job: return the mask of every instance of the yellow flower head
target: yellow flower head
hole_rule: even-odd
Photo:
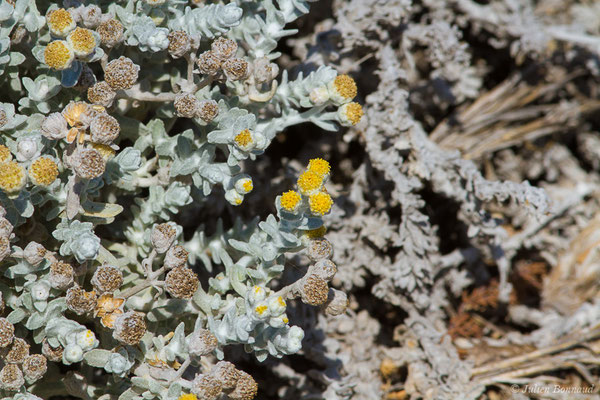
[[[280,198],[281,207],[288,211],[295,211],[301,200],[300,194],[295,191],[291,190],[282,194]]]
[[[261,315],[269,308],[265,305],[260,305],[255,308],[255,312],[259,315]]]
[[[0,163],[6,162],[11,160],[12,159],[12,155],[8,147],[4,145],[0,145]]]
[[[290,320],[286,317],[283,317],[282,320],[286,325],[289,321]]]
[[[355,81],[350,76],[343,74],[345,75],[339,75],[330,83],[329,88],[330,92],[330,96],[332,100],[335,104],[340,105],[348,102],[352,100],[357,94],[357,87]]]
[[[311,159],[309,162],[308,166],[308,170],[322,177],[324,177],[328,175],[330,171],[331,168],[329,162],[320,158],[315,158],[317,159]]]
[[[56,179],[58,175],[58,167],[55,161],[48,157],[39,157],[31,163],[28,171],[31,179],[34,184],[43,186],[47,186],[53,183]]]
[[[277,299],[278,304],[282,307],[286,307],[286,303],[281,296],[278,296]]]
[[[305,194],[309,194],[321,188],[323,182],[323,178],[314,172],[309,170],[301,174],[298,179],[297,184],[299,188],[301,193]]]
[[[305,236],[309,238],[310,239],[315,239],[320,238],[324,236],[327,230],[325,226],[323,224],[321,227],[311,230],[309,230],[305,231]]]
[[[344,126],[349,126],[356,125],[361,119],[364,113],[360,104],[353,102],[346,104],[342,105],[338,110],[338,116],[340,123]]]
[[[95,49],[97,44],[96,39],[93,34],[91,30],[83,28],[78,27],[70,33],[67,37],[67,41],[73,50],[74,54],[79,57],[84,57],[90,55]]]
[[[249,150],[254,142],[251,133],[248,129],[245,129],[235,136],[234,140],[237,146],[243,150]]]
[[[234,186],[235,189],[239,194],[244,195],[252,191],[253,189],[253,182],[250,176],[245,176],[236,180]]]
[[[58,9],[50,12],[47,16],[47,23],[51,33],[55,36],[62,37],[66,36],[69,32],[75,29],[76,25],[74,20],[71,14],[66,10],[62,8]]]
[[[20,190],[24,186],[26,178],[25,171],[21,165],[14,161],[11,161],[0,164],[0,188],[6,192],[15,192]]]
[[[44,53],[44,60],[46,64],[51,68],[57,70],[63,70],[69,68],[74,59],[74,53],[69,44],[65,41],[61,40],[57,40],[49,43],[46,47]]]
[[[322,215],[327,214],[330,210],[333,202],[329,194],[323,192],[319,192],[314,194],[309,197],[309,205],[312,213],[318,215]]]
[[[91,147],[96,150],[101,154],[105,161],[115,156],[116,152],[116,151],[109,146],[107,145],[97,143],[93,143],[92,142]]]
[[[180,400],[197,400],[197,396],[193,394],[183,394],[177,399]]]

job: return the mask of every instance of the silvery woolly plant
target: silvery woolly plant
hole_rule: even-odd
[[[2,0],[0,7],[0,253],[3,276],[0,280],[0,388],[5,397],[34,398],[68,394],[79,398],[160,399],[254,399],[259,387],[251,375],[225,360],[224,347],[239,343],[259,361],[300,352],[304,333],[286,314],[287,302],[296,298],[333,316],[345,312],[347,295],[328,286],[336,271],[322,218],[334,204],[324,185],[331,174],[329,162],[315,157],[298,177],[297,186],[275,198],[276,215],[246,223],[239,220],[228,230],[219,219],[215,233],[206,233],[202,225],[185,237],[176,217],[193,207],[211,207],[208,196],[223,198],[230,206],[240,206],[253,189],[253,178],[244,172],[244,165],[260,156],[279,132],[292,125],[310,122],[330,131],[359,122],[363,111],[353,100],[357,88],[352,78],[325,67],[293,78],[276,65],[278,40],[297,32],[284,27],[309,11],[309,0],[207,2],[174,0],[101,1],[91,4],[70,0],[60,4],[37,0]],[[277,289],[272,281],[282,276],[287,253],[305,252],[312,262],[302,279]]]

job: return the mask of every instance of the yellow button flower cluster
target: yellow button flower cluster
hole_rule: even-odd
[[[279,199],[280,204],[283,209],[293,213],[297,212],[303,204],[308,206],[312,214],[320,216],[329,213],[333,204],[331,197],[324,188],[324,182],[328,179],[331,168],[330,163],[321,158],[311,159],[306,170],[300,175],[297,181],[298,191],[289,191],[282,194]]]
[[[92,55],[98,45],[98,41],[92,30],[76,26],[75,20],[69,11],[61,8],[49,12],[46,18],[49,29],[53,37],[65,40],[52,40],[46,47],[44,51],[44,62],[51,68],[57,70],[64,70],[70,68],[76,56],[84,58]]]

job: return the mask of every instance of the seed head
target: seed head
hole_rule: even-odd
[[[3,353],[3,358],[6,363],[21,364],[29,355],[29,350],[30,346],[27,341],[21,338],[14,338],[13,342],[9,349],[7,348],[4,354]]]
[[[9,322],[6,318],[0,318],[0,348],[5,348],[10,345],[13,341],[14,337],[14,328],[13,324]]]
[[[44,338],[42,344],[42,354],[47,357],[47,359],[53,362],[58,362],[62,360],[62,359],[64,348],[60,345],[57,347],[53,347],[48,343],[47,339]]]
[[[68,129],[67,122],[62,113],[54,112],[44,118],[41,127],[42,135],[52,140],[56,140],[65,138]]]
[[[203,329],[198,329],[192,333],[188,340],[188,350],[191,355],[196,357],[205,356],[211,354],[216,348],[218,344],[218,340],[209,330]]]
[[[179,58],[188,53],[191,47],[191,42],[190,38],[186,32],[181,30],[170,32],[168,36],[169,44],[167,49],[170,55],[175,59]]]
[[[315,173],[311,171],[304,171],[299,177],[297,181],[298,188],[299,188],[301,193],[307,195],[313,193],[319,189],[320,189],[323,183],[323,178]]]
[[[262,57],[255,60],[254,61],[252,69],[253,76],[256,83],[259,84],[267,83],[275,79],[279,71],[278,65],[271,63],[269,59],[265,57]]]
[[[67,41],[71,47],[75,55],[79,57],[85,57],[93,53],[97,45],[95,36],[91,30],[84,28],[77,27],[76,29],[69,33],[67,37]]]
[[[7,219],[2,216],[1,218],[0,216],[0,236],[7,237],[7,238],[12,234],[13,230],[14,229],[12,225]],[[0,210],[4,210],[4,208],[1,208]]]
[[[168,293],[173,297],[187,299],[191,298],[199,287],[199,280],[196,274],[188,267],[176,267],[166,275],[165,286]]]
[[[175,239],[176,235],[176,230],[172,224],[168,223],[163,223],[154,226],[152,230],[151,237],[151,241],[153,246],[159,254],[165,253],[169,249],[173,243]]]
[[[326,302],[328,297],[328,286],[327,281],[316,275],[309,275],[305,280],[301,290],[302,302],[309,305],[320,305]]]
[[[164,265],[169,269],[185,266],[188,260],[189,253],[183,246],[179,245],[174,246],[170,247],[166,254],[164,261]]]
[[[205,51],[198,56],[196,63],[198,67],[200,73],[207,75],[216,75],[220,71],[221,67],[221,59],[212,51]]]
[[[220,37],[214,41],[211,45],[211,49],[215,56],[221,60],[224,61],[232,57],[236,52],[238,47],[236,42],[230,39],[224,37]]]
[[[8,117],[7,116],[6,111],[2,110],[0,110],[0,128],[5,125],[8,121]]]
[[[357,87],[355,81],[350,76],[343,74],[345,75],[338,75],[329,85],[330,96],[333,102],[337,105],[345,104],[352,100],[357,94]]]
[[[81,149],[79,150],[73,166],[76,173],[79,177],[86,179],[91,179],[99,177],[104,173],[106,163],[101,153],[94,149],[90,148],[88,149]]]
[[[11,252],[10,241],[8,237],[6,236],[0,236],[0,261],[4,260],[5,258],[9,256]]]
[[[23,372],[28,381],[32,382],[38,380],[43,377],[47,370],[47,358],[40,354],[35,354],[27,357],[23,363],[22,368],[23,368]]]
[[[240,375],[240,371],[235,368],[235,365],[230,362],[224,361],[219,361],[215,366],[211,372],[214,377],[220,382],[224,390],[229,390],[234,389],[239,379]]]
[[[324,311],[327,315],[335,316],[340,315],[345,312],[349,304],[348,296],[344,292],[331,288],[328,293],[327,302],[323,305]]]
[[[71,47],[68,42],[61,40],[57,40],[49,43],[46,47],[44,51],[44,62],[51,68],[57,70],[64,70],[70,67],[74,59],[75,55]]]
[[[91,280],[92,285],[93,285],[97,292],[101,294],[109,292],[113,292],[118,289],[119,289],[123,282],[123,277],[122,273],[119,268],[111,265],[102,265],[96,269]]]
[[[131,88],[137,82],[140,67],[132,62],[129,58],[122,56],[117,59],[110,61],[106,66],[104,71],[105,75],[105,80],[114,90]]]
[[[219,113],[219,109],[216,101],[212,100],[203,100],[199,102],[197,116],[205,122],[208,123],[212,122]]]
[[[69,264],[61,261],[54,261],[50,267],[49,280],[52,287],[59,290],[63,290],[69,287],[73,283],[74,277],[74,271],[73,267]]]
[[[326,281],[330,281],[334,277],[337,272],[337,267],[335,263],[328,259],[319,259],[314,265],[312,270],[315,275],[325,280]],[[331,245],[328,241],[328,246],[332,246]],[[326,240],[325,238],[320,240]]]
[[[90,127],[91,140],[93,142],[107,145],[112,143],[118,136],[120,132],[120,126],[117,120],[113,117],[105,113],[101,113],[94,118],[91,122]]]
[[[121,343],[129,345],[137,345],[146,332],[145,314],[138,312],[131,311],[119,315],[114,322],[114,326],[113,337]]]
[[[318,238],[309,241],[307,248],[307,252],[310,259],[314,261],[329,259],[333,256],[333,247],[327,239],[323,238]]]
[[[24,249],[23,254],[24,258],[28,263],[33,265],[37,265],[43,261],[47,251],[44,246],[34,241],[30,241]]]
[[[247,78],[249,74],[248,62],[243,59],[239,58],[231,58],[222,63],[222,67],[225,74],[228,79],[233,81],[242,80]]]
[[[8,147],[4,145],[0,145],[0,163],[3,163],[11,160],[12,159],[12,155],[9,148]]]
[[[257,395],[258,391],[258,386],[256,382],[251,375],[243,371],[239,371],[239,377],[236,384],[235,388],[232,392],[228,394],[229,398],[233,400],[252,400]]]
[[[97,27],[100,22],[102,15],[102,11],[97,5],[91,4],[85,7],[80,13],[81,17],[82,23],[86,28],[93,28]]]
[[[18,391],[25,383],[21,369],[15,364],[6,364],[0,372],[0,388],[9,391]]]
[[[174,106],[176,113],[179,117],[190,118],[194,118],[197,114],[199,110],[199,101],[193,94],[189,93],[180,94],[176,97],[174,102]]]
[[[66,304],[69,309],[79,315],[82,315],[91,312],[96,308],[97,300],[97,295],[95,291],[87,292],[80,287],[76,285],[67,290],[66,296]]]
[[[338,118],[340,122],[343,126],[352,126],[357,124],[361,119],[364,113],[360,104],[353,102],[342,105],[338,110]]]
[[[26,180],[26,176],[24,168],[21,165],[14,161],[11,161],[0,164],[0,189],[8,193],[18,192],[25,184]]]
[[[46,156],[42,156],[33,161],[30,166],[28,172],[29,176],[32,180],[33,184],[41,186],[48,186],[54,182],[58,176],[58,172],[59,174],[57,163],[51,158]]]
[[[222,391],[221,383],[214,377],[210,375],[204,374],[197,374],[195,378],[192,383],[192,392],[200,398],[206,400],[216,400]]]
[[[72,15],[66,10],[62,8],[58,9],[50,12],[46,17],[47,22],[50,32],[55,36],[60,37],[64,37],[77,26]]]
[[[330,195],[324,192],[319,192],[310,195],[309,200],[309,204],[311,212],[316,215],[323,215],[327,214],[331,209],[332,204],[333,206],[333,201]]]
[[[101,43],[107,47],[113,47],[121,41],[123,37],[124,27],[118,20],[114,19],[109,19],[99,24],[96,30],[101,39]]]
[[[280,202],[282,207],[286,210],[292,212],[297,212],[298,207],[301,203],[301,197],[299,193],[295,191],[291,190],[282,194],[280,198]]]
[[[88,89],[87,94],[89,101],[95,104],[101,105],[105,107],[110,107],[115,99],[116,93],[109,84],[105,81],[98,82]]]

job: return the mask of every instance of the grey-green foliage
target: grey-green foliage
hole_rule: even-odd
[[[328,67],[292,79],[286,70],[278,80],[277,41],[296,32],[284,27],[309,11],[307,0],[251,1],[192,5],[182,0],[132,0],[89,4],[69,3],[69,7],[32,0],[1,1],[0,6],[0,146],[0,167],[10,172],[0,176],[1,242],[5,266],[0,288],[8,309],[7,318],[28,341],[32,337],[36,352],[42,345],[63,353],[59,361],[77,372],[64,381],[71,395],[87,396],[120,395],[120,399],[147,398],[177,399],[182,393],[196,392],[192,381],[177,374],[175,366],[190,360],[189,340],[194,332],[207,328],[218,344],[209,352],[223,359],[225,345],[241,344],[259,360],[300,352],[304,331],[287,318],[284,296],[268,288],[283,272],[287,253],[301,252],[307,243],[306,232],[322,226],[322,215],[311,214],[306,193],[304,208],[293,212],[284,211],[276,198],[277,214],[245,223],[240,218],[227,230],[215,210],[240,205],[253,188],[252,178],[244,173],[246,165],[262,155],[279,132],[292,125],[311,122],[330,131],[337,128],[336,104],[327,100],[316,102],[310,98],[313,89],[326,90],[338,74]],[[60,38],[51,33],[44,16],[58,10],[73,18],[76,27],[90,29],[95,42],[90,54],[69,58],[53,71],[47,44],[64,39],[70,26]],[[194,62],[216,39],[234,39],[237,49],[213,76],[206,76]],[[216,116],[183,118],[175,102],[183,93],[204,104],[216,105]],[[110,80],[107,65],[121,56],[140,67],[134,83],[120,76]],[[113,18],[123,24],[123,37],[115,45],[102,44],[99,25]],[[190,44],[185,57],[169,59],[169,32],[185,31]],[[118,288],[106,289],[96,274],[100,268],[111,267],[123,275]],[[140,315],[146,325],[140,338],[122,333],[125,316]],[[191,228],[188,220],[204,210],[215,217],[217,230],[209,234],[200,222]],[[113,100],[93,105],[93,88],[102,84]],[[188,260],[173,267],[174,249],[179,244],[190,252]],[[169,281],[175,272],[190,274],[187,266],[193,267],[189,285]],[[97,373],[90,369],[102,369],[101,386],[84,380]],[[56,367],[49,368],[49,383],[59,379]],[[46,184],[33,177],[35,173],[53,178]],[[33,167],[40,159],[47,162],[42,173]],[[50,390],[43,385],[29,386],[29,381],[22,389]],[[55,283],[59,274],[66,274],[65,287]],[[199,271],[210,277],[194,286]],[[75,38],[66,38],[66,50],[73,50]],[[198,357],[193,359],[192,367],[201,370]]]

